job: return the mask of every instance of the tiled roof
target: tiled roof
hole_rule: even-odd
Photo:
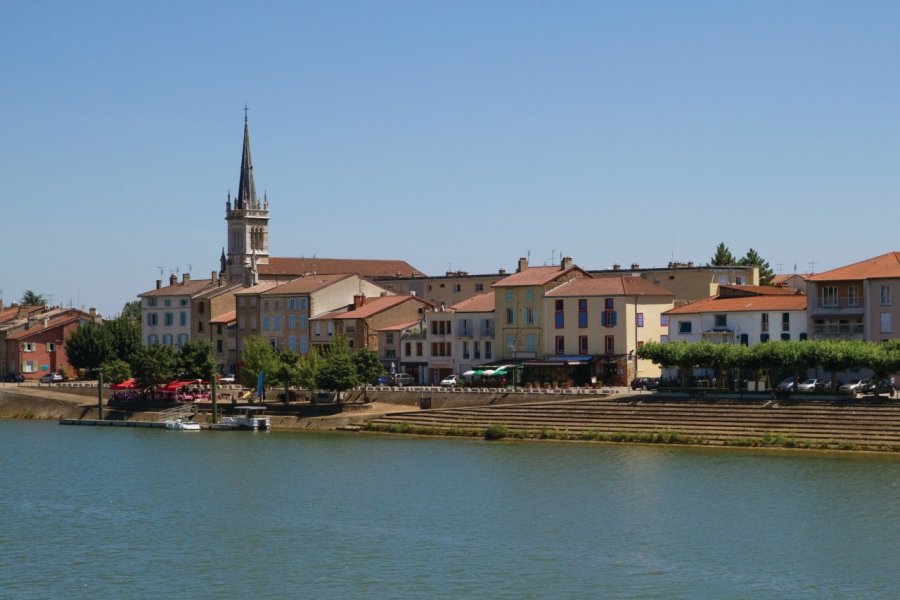
[[[797,277],[803,280],[808,280],[811,276],[808,274],[795,273],[797,274],[779,274],[774,276],[772,284],[776,286],[785,285],[787,281],[795,277]]]
[[[491,312],[495,310],[495,292],[487,292],[473,297],[455,304],[449,307],[456,312]]]
[[[227,324],[236,321],[236,311],[230,311],[213,318],[210,320],[210,324]]]
[[[674,293],[659,285],[640,277],[630,276],[617,276],[615,277],[585,278],[575,279],[561,285],[546,293],[547,297],[600,296],[660,296],[673,297]]]
[[[736,285],[726,284],[719,285],[719,295],[731,297],[739,296],[762,295],[791,295],[796,293],[792,288],[771,286]]]
[[[767,295],[725,298],[713,297],[702,299],[668,311],[663,314],[670,315],[694,314],[703,313],[756,312],[771,311],[805,311],[807,306],[807,296],[800,294],[780,295]]]
[[[891,252],[842,267],[810,276],[808,280],[817,282],[828,281],[839,281],[890,278],[900,278],[900,252]]]
[[[253,295],[258,294],[283,284],[276,281],[264,281],[247,288],[243,288],[235,292],[235,295]]]
[[[402,331],[404,330],[420,324],[421,323],[420,319],[415,321],[405,323],[392,325],[381,328],[376,331],[383,331],[387,332],[396,331]]]
[[[16,340],[25,339],[33,335],[38,334],[50,329],[76,321],[84,317],[80,315],[71,313],[50,320],[46,326],[40,320],[32,324],[29,328],[20,330],[10,334],[7,338],[9,340]]]
[[[34,306],[30,305],[25,306],[14,306],[0,311],[0,323],[6,323],[4,322],[15,320],[19,312],[20,308],[24,309],[26,316],[34,312],[44,310],[46,307],[42,305],[38,305]]]
[[[193,297],[200,299],[211,299],[223,294],[234,293],[240,290],[242,286],[239,284],[233,284],[229,285],[219,285],[203,291],[195,296]]]
[[[367,299],[364,305],[359,308],[333,317],[335,319],[364,319],[409,301],[419,302],[428,306],[432,306],[432,304],[415,296],[397,295]]]
[[[268,264],[258,265],[259,276],[301,276],[309,273],[326,274],[342,273],[347,274],[357,274],[368,277],[410,277],[423,274],[403,260],[355,259],[314,258],[270,257]]]
[[[315,274],[297,278],[262,292],[267,295],[292,294],[310,293],[320,290],[345,279],[353,277],[353,274],[329,274],[325,275]]]
[[[573,266],[564,270],[557,266],[541,266],[539,267],[529,267],[521,271],[508,276],[493,284],[493,287],[511,287],[522,286],[543,285],[550,282],[564,274],[576,270],[581,271],[587,277],[591,276],[577,266]]]
[[[211,279],[202,279],[194,280],[192,279],[186,283],[182,282],[178,282],[173,285],[165,286],[142,293],[137,295],[141,297],[182,296],[191,296],[202,291],[213,284]]]

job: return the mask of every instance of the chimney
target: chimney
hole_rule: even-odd
[[[211,278],[213,286],[218,287],[219,285],[218,273],[217,272],[213,270],[211,273]]]
[[[638,270],[640,267],[638,263],[632,263],[631,265],[631,269],[634,270]]]
[[[182,283],[185,284],[189,283],[191,278],[191,277],[190,273],[184,273]]]
[[[572,257],[563,257],[561,261],[561,270],[565,270],[571,268],[573,265],[573,261]]]
[[[91,307],[90,309],[89,307],[89,313],[92,317],[96,317],[97,315],[97,310],[95,307]]]
[[[528,268],[529,263],[528,259],[524,257],[519,257],[518,262],[517,272],[521,272]]]
[[[498,274],[504,276],[506,275],[506,271],[504,268],[500,268],[498,271]]]
[[[156,289],[160,289],[162,281],[159,279],[157,279],[156,282]]]
[[[613,271],[617,271],[620,270],[621,266],[620,264],[616,263],[612,266]]]
[[[44,317],[42,320],[42,325],[44,328],[48,327],[50,319],[48,317]]]
[[[177,277],[173,272],[170,276],[169,281],[169,285],[172,286],[177,284]]]
[[[365,300],[366,298],[364,294],[358,294],[353,296],[353,301],[354,299],[353,306],[355,310],[361,307],[365,304]]]

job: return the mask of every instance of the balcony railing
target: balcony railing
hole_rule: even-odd
[[[813,326],[813,334],[817,337],[852,337],[864,335],[864,325],[861,323],[854,323],[852,324],[818,324]]]
[[[862,313],[864,310],[862,297],[827,297],[817,296],[809,299],[814,309],[818,312],[844,312],[842,313],[857,312]]]

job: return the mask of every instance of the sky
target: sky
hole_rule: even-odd
[[[584,269],[608,269],[614,264],[661,267],[673,260],[706,264],[721,241],[738,257],[752,247],[778,272],[820,272],[897,249],[900,187],[900,2],[765,1],[656,2],[402,1],[338,2],[28,1],[0,1],[0,187],[2,194],[0,297],[8,306],[29,289],[62,306],[95,307],[108,318],[173,272],[208,278],[226,242],[225,200],[238,186],[245,103],[248,113],[256,187],[270,202],[270,252],[272,256],[402,259],[429,276],[462,269],[472,274],[514,269],[520,255],[539,266],[569,255]]]

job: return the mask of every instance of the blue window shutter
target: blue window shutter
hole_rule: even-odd
[[[605,327],[606,325],[607,327],[607,313],[608,312],[604,311],[601,314],[601,325]]]
[[[612,310],[611,315],[611,322],[610,326],[614,327],[616,326],[617,318],[617,312]]]

